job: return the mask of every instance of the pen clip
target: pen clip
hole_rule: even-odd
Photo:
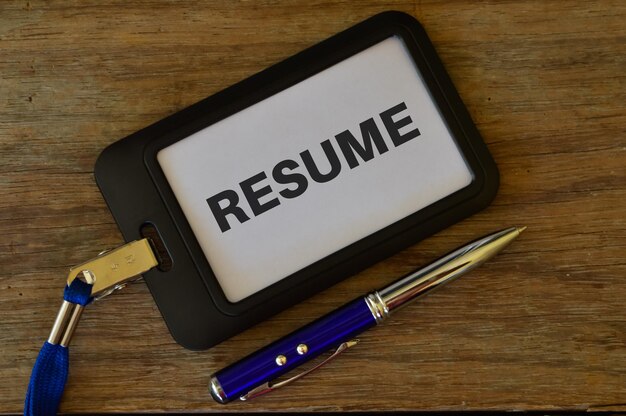
[[[292,383],[301,378],[320,368],[350,348],[356,345],[360,341],[356,339],[341,343],[331,355],[321,362],[313,367],[298,374],[286,380],[274,383],[270,382],[267,382],[251,390],[239,399],[243,401],[246,401],[278,389]]]
[[[91,295],[94,299],[98,300],[123,287],[130,281],[158,265],[154,252],[148,239],[144,238],[126,244],[120,247],[101,253],[96,257],[70,269],[67,281],[68,286],[78,277],[82,275],[87,282],[93,285]]]

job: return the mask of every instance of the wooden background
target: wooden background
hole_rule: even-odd
[[[384,9],[400,9],[417,17],[425,27],[501,170],[501,189],[491,207],[206,352],[188,352],[173,342],[143,282],[88,308],[72,343],[70,381],[60,410],[67,412],[314,410],[553,410],[557,409],[626,411],[626,4],[622,1],[551,1],[469,2],[462,1],[368,2],[308,1],[276,2],[76,2],[2,1],[0,12],[0,412],[21,412],[30,370],[58,309],[67,268],[123,241],[93,180],[94,161],[105,146]],[[470,239],[508,225],[528,225],[528,230],[502,255],[475,273],[400,312],[392,321],[361,336],[362,343],[326,368],[290,387],[255,401],[220,407],[207,393],[208,374],[359,294],[382,285]]]

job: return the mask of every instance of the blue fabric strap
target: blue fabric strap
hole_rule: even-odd
[[[46,341],[42,347],[33,368],[26,396],[24,410],[24,416],[49,416],[56,415],[68,376],[69,362],[69,352],[68,348],[50,343]],[[74,279],[71,285],[65,288],[64,297],[66,301],[84,306],[91,302],[91,290],[92,286],[78,279]]]
[[[24,411],[24,416],[41,416],[56,415],[57,410],[63,393],[68,373],[69,359],[68,348],[58,345],[51,344],[46,341],[43,345],[38,356],[33,369],[26,397]]]
[[[65,287],[64,296],[64,300],[77,304],[85,306],[92,301],[91,295],[92,285],[86,283],[79,279],[74,279],[71,285]]]

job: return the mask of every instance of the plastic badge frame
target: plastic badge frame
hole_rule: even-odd
[[[153,224],[173,261],[170,271],[154,269],[143,275],[174,339],[188,349],[206,349],[304,299],[424,238],[437,232],[486,207],[495,196],[500,181],[496,166],[423,28],[412,16],[398,12],[386,12],[375,16],[189,107],[106,147],[98,159],[95,169],[96,181],[125,239],[129,241],[143,237],[142,226],[147,223]],[[309,77],[395,34],[403,40],[448,128],[473,175],[470,185],[308,266],[264,289],[236,303],[229,302],[216,279],[156,159],[159,150],[302,81]]]

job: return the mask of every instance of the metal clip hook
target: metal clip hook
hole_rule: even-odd
[[[274,383],[270,382],[267,382],[253,389],[244,395],[240,397],[240,400],[244,401],[252,399],[278,389],[292,383],[301,378],[318,369],[332,360],[348,349],[356,345],[359,341],[357,338],[340,344],[334,352],[327,358],[320,363],[311,368],[288,379],[283,381]]]
[[[92,296],[97,300],[125,286],[129,281],[156,266],[158,262],[148,239],[144,239],[133,241],[115,249],[101,253],[96,257],[70,269],[67,281],[68,286],[81,274],[93,280]]]
[[[91,296],[96,300],[106,296],[114,291],[123,287],[132,279],[158,265],[157,261],[148,239],[144,239],[131,242],[115,249],[103,252],[94,258],[70,269],[67,281],[68,287],[77,278],[82,278],[92,286]],[[75,330],[84,306],[64,300],[56,318],[48,340],[50,344],[57,344],[67,347]]]

